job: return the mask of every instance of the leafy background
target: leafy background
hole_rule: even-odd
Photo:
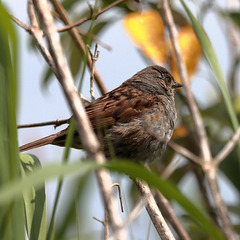
[[[57,82],[52,78],[46,78],[48,70],[42,58],[32,46],[31,37],[22,29],[16,27],[19,37],[18,48],[20,52],[18,60],[19,64],[19,73],[17,79],[20,97],[18,102],[17,123],[31,123],[66,118],[71,115],[69,111]],[[108,90],[112,89],[141,69],[152,62],[147,58],[134,45],[127,35],[121,20],[134,6],[123,4],[102,15],[94,24],[96,28],[92,30],[104,42],[108,43],[112,48],[110,52],[100,46],[100,57],[96,64],[99,71],[104,80]],[[97,186],[93,173],[87,173],[80,178],[75,176],[68,177],[64,183],[59,205],[56,215],[55,234],[59,240],[61,235],[75,238],[77,234],[88,239],[97,239],[102,229],[101,224],[93,220],[93,216],[103,219],[103,211]],[[189,0],[190,9],[195,13],[202,23],[215,49],[221,68],[228,83],[235,110],[239,117],[239,82],[237,76],[237,68],[232,68],[240,62],[231,50],[229,39],[226,34],[228,25],[235,21],[237,12],[227,12],[223,1],[215,1],[208,6],[208,1],[204,1],[199,5],[195,5]],[[202,58],[199,63],[191,83],[192,88],[200,107],[208,133],[212,151],[214,155],[223,147],[233,133],[230,120],[214,75],[204,59]],[[221,165],[219,176],[220,185],[223,198],[229,206],[232,218],[239,230],[239,158],[235,150]],[[186,196],[200,208],[204,207],[199,190],[196,186],[202,183],[201,170],[191,163],[182,159],[179,166],[171,177],[171,181],[176,184]],[[176,136],[175,141],[197,153],[197,143],[182,94],[179,93],[176,101],[179,112],[179,126],[183,127],[184,131],[180,131],[182,137]],[[63,149],[51,146],[30,151],[40,159],[43,166],[47,166],[51,163],[56,162],[61,163]],[[124,190],[126,212],[130,210],[139,197],[136,190],[127,177],[123,177],[118,174],[114,174],[114,179],[119,182]],[[62,40],[71,64],[75,78],[79,83],[80,75],[79,70],[80,56],[66,34],[62,34]],[[19,144],[25,143],[51,133],[54,131],[51,127],[19,130]],[[135,239],[140,239],[141,236],[147,236],[150,222],[144,211],[133,225],[130,235]],[[205,235],[201,230],[183,210],[176,206],[176,210],[194,239],[205,239]],[[89,9],[84,1],[64,1],[72,20],[81,18],[83,13],[82,9]],[[2,1],[8,6],[12,14],[27,24],[26,5],[18,1],[8,2]],[[56,188],[56,181],[50,181],[46,186],[47,220],[51,217],[52,210]],[[173,151],[168,149],[162,162],[153,166],[154,170],[162,172],[173,157]],[[89,99],[89,75],[87,72],[84,78],[82,91]],[[71,150],[70,162],[78,161],[83,155],[79,151]],[[179,13],[185,12],[177,2],[173,1],[174,9]],[[157,238],[154,228],[150,226],[150,239]],[[89,28],[89,24],[84,24],[85,31]],[[143,231],[134,231],[140,226]],[[103,1],[106,6],[111,1]],[[76,225],[79,225],[79,234],[77,230]],[[97,90],[96,96],[101,95]],[[144,5],[143,9],[148,7]]]

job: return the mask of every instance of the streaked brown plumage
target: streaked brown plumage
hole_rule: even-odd
[[[97,135],[108,158],[111,151],[108,149],[113,149],[114,155],[120,158],[129,158],[144,162],[151,162],[160,156],[166,148],[167,143],[172,135],[176,119],[176,112],[174,98],[174,89],[183,86],[175,82],[172,76],[165,68],[155,65],[146,68],[140,71],[117,88],[107,93],[86,107],[86,112]],[[68,128],[59,132],[20,147],[20,151],[24,151],[49,144],[64,146]],[[74,138],[72,147],[81,149],[82,147],[76,132]]]

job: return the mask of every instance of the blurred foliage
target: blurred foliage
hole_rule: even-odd
[[[16,181],[20,179],[20,169],[18,153],[17,140],[16,117],[17,93],[18,59],[18,40],[14,25],[9,18],[8,14],[3,5],[0,2],[0,79],[0,189],[6,186],[13,181]],[[21,240],[25,238],[24,225],[24,208],[22,199],[12,199],[11,201],[7,201],[0,205],[0,239],[6,240],[9,239],[17,240],[17,239]]]
[[[152,9],[137,12],[133,12],[128,14],[124,17],[124,26],[128,34],[131,38],[135,44],[147,58],[151,59],[153,63],[162,65],[163,64],[167,64],[172,74],[177,82],[181,82],[178,71],[177,62],[176,56],[175,56],[171,42],[165,31],[164,22],[161,16],[158,11]],[[195,71],[200,57],[202,53],[200,45],[191,25],[186,21],[188,20],[183,21],[184,17],[182,14],[181,21],[177,22],[178,30],[178,42],[181,49],[182,55],[188,71],[189,77],[191,77]],[[178,14],[178,19],[180,14]]]
[[[153,164],[151,168],[154,173],[149,175],[141,168],[135,168],[129,164],[108,164],[109,168],[127,173],[132,176],[137,174],[145,176],[147,181],[160,188],[168,197],[170,201],[176,200],[186,210],[176,211],[181,222],[187,230],[192,239],[208,239],[212,236],[218,234],[218,226],[211,226],[216,219],[215,210],[206,203],[207,188],[205,178],[199,166],[181,157],[181,163],[171,175],[169,181],[165,181],[155,175],[162,175],[168,165],[175,161],[176,153],[168,148],[161,160]],[[124,26],[135,44],[141,50],[141,56],[153,62],[163,63],[171,69],[177,79],[176,60],[171,52],[172,48],[164,28],[164,17],[157,7],[156,1],[150,1],[142,3],[144,11],[140,12],[142,5],[135,1],[125,1],[94,20],[86,22],[78,27],[83,33],[82,38],[84,43],[92,47],[95,42],[94,37],[101,40],[101,35],[104,31],[108,31],[109,26],[120,19],[124,19]],[[99,239],[102,233],[98,231],[90,231],[85,229],[87,218],[92,218],[87,213],[93,203],[84,197],[93,194],[96,189],[93,182],[93,176],[88,174],[94,166],[82,163],[84,165],[54,166],[41,169],[29,176],[30,182],[20,182],[22,187],[30,187],[33,182],[42,188],[44,180],[50,177],[56,177],[68,173],[74,173],[77,167],[82,169],[82,178],[75,178],[68,187],[69,193],[65,193],[66,189],[61,191],[64,197],[64,203],[58,199],[56,204],[61,206],[57,208],[56,219],[60,216],[61,221],[56,221],[53,227],[53,239],[63,239],[67,238],[80,239]],[[214,86],[218,97],[215,101],[201,109],[201,114],[207,131],[209,144],[214,157],[223,147],[234,132],[223,97],[220,93],[218,86]],[[176,8],[175,1],[171,1],[174,18],[177,23],[179,34],[178,40],[182,48],[183,57],[188,67],[188,72],[194,82],[194,74],[206,60],[201,57],[201,51],[191,24],[187,17],[186,11]],[[230,217],[234,217],[234,227],[240,234],[240,214],[239,210],[240,200],[240,172],[238,151],[234,149],[232,153],[221,163],[219,173],[228,189],[236,195],[236,201],[229,206]],[[176,102],[178,110],[178,126],[173,135],[173,141],[186,148],[195,154],[199,156],[199,144],[186,103],[184,92],[177,91]],[[67,31],[61,34],[62,44],[67,51],[67,59],[77,84],[84,67],[84,58],[77,48]],[[228,89],[231,100],[234,105],[234,112],[239,120],[240,98],[237,88],[239,81],[239,63],[240,55],[238,49],[229,56],[231,62],[229,78],[225,80],[231,85]],[[208,1],[204,1],[197,6],[203,24],[207,13],[213,10],[217,16],[220,24],[236,24],[239,35],[239,9],[231,12],[227,10],[216,11],[214,0],[209,4],[206,12],[201,12]],[[61,2],[71,18],[72,23],[91,14],[91,10],[84,0],[65,0]],[[139,200],[135,185],[127,178],[128,186],[127,197],[128,213]],[[1,152],[1,163],[7,163],[1,166],[1,186],[0,193],[5,191],[9,179],[2,179],[11,168],[8,161],[3,161],[9,158]],[[2,211],[2,204],[0,210],[1,232],[6,226],[7,236],[11,233],[6,223],[7,211],[13,211],[11,203],[5,203],[6,209]],[[51,70],[47,66],[43,71],[43,84],[46,88],[52,78]],[[8,61],[1,61],[6,56],[2,52],[5,48],[0,47],[1,54],[0,64],[9,64],[0,66],[1,82],[2,84],[2,69],[8,69],[13,66]],[[189,189],[187,198],[176,189],[189,184],[194,178],[194,189]],[[8,35],[4,26],[0,24],[0,41],[10,41],[2,37]],[[205,219],[197,212],[201,209],[204,216],[208,214],[209,230],[205,224],[198,224]],[[19,223],[14,222],[14,217],[12,217],[14,227],[18,224],[16,233],[23,232],[23,221]],[[16,155],[16,137],[13,132],[12,138],[9,142]],[[95,1],[103,8],[114,2],[110,0]],[[2,18],[7,15],[0,14],[1,20],[9,29],[13,29],[8,20]],[[23,216],[23,204],[20,203],[18,208],[14,214],[19,213],[22,220]],[[17,182],[11,193],[12,199],[15,194],[21,193],[21,189],[16,189]],[[16,128],[13,116],[8,116],[13,120],[10,121],[12,130]],[[232,43],[229,35],[225,35],[226,40],[230,47]],[[204,72],[201,77],[209,80],[208,72]],[[16,87],[14,77],[10,76],[12,80],[13,92]],[[3,101],[8,101],[7,95],[2,94]],[[16,47],[7,47],[13,54]],[[14,155],[15,164],[20,160]],[[16,93],[12,92],[9,96],[16,97]],[[1,89],[10,89],[3,85],[1,85]],[[14,103],[10,109],[15,112]],[[87,223],[97,225],[101,223],[89,222]],[[16,168],[14,177],[18,176]],[[9,35],[10,40],[16,38]],[[2,125],[4,130],[8,125]],[[21,239],[20,233],[16,239]],[[7,145],[5,141],[1,147]],[[50,218],[53,211],[49,211]],[[63,24],[59,18],[58,23]],[[1,134],[0,140],[4,139]],[[4,117],[8,115],[0,115]]]

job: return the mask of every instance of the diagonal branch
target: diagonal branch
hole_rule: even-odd
[[[69,24],[65,26],[58,29],[58,32],[61,32],[69,30],[82,24],[83,24],[83,23],[96,18],[105,12],[117,5],[125,1],[128,1],[126,0],[118,0],[116,1],[104,8],[99,10],[98,11],[97,13],[93,15],[92,13],[91,15],[77,21],[73,23],[67,23]]]
[[[184,88],[186,92],[187,101],[191,114],[197,135],[198,135],[201,154],[201,157],[206,161],[210,161],[211,157],[211,154],[208,142],[206,133],[202,119],[198,108],[189,84],[188,80],[188,76],[186,66],[184,63],[181,53],[181,50],[179,45],[177,41],[177,34],[178,36],[177,30],[175,26],[172,14],[167,0],[162,0],[165,17],[165,20],[168,28],[172,44],[173,44],[174,52],[176,56],[178,64],[178,69],[182,83],[184,84]]]
[[[173,17],[167,0],[162,0],[165,16],[165,18],[170,35],[171,39],[177,59],[180,76],[185,88],[187,100],[196,131],[198,136],[201,154],[202,162],[201,166],[206,176],[210,189],[211,194],[219,217],[221,220],[223,227],[222,229],[227,239],[235,240],[236,238],[234,231],[233,231],[231,223],[229,219],[227,209],[221,197],[216,179],[216,174],[217,166],[213,163],[209,145],[201,116],[194,98],[190,88],[190,86],[187,82],[187,74],[186,67],[183,61],[180,48],[177,42],[177,32],[176,28],[174,24]]]
[[[67,65],[65,57],[61,45],[60,40],[47,0],[33,0],[37,13],[38,13],[41,24],[43,26],[44,32],[48,41],[50,51],[59,73],[58,78],[60,82],[65,95],[68,101],[70,107],[75,116],[77,128],[82,143],[90,158],[92,158],[99,163],[103,163],[105,159],[103,154],[100,149],[100,145],[90,125],[90,123],[85,111],[83,105],[80,100],[77,90],[75,86],[69,69]],[[117,239],[127,239],[127,236],[125,230],[119,227],[122,222],[118,210],[116,202],[112,195],[111,184],[110,178],[107,171],[103,170],[97,172],[98,179],[105,205],[109,215],[110,222]]]
[[[218,165],[229,155],[236,145],[237,144],[240,137],[240,125],[237,130],[230,140],[228,142],[224,147],[217,155],[214,159],[215,164]]]
[[[81,54],[84,55],[86,54],[85,45],[77,30],[78,29],[73,28],[69,30],[69,33],[74,41]],[[54,7],[58,13],[60,17],[65,24],[71,24],[71,21],[67,14],[67,13],[61,4],[58,0],[51,0],[52,3]],[[94,72],[94,77],[98,87],[103,95],[104,94],[107,92],[99,73],[98,72],[96,68]],[[87,64],[89,68],[90,69],[92,65],[92,61],[90,56],[88,53],[87,60]]]
[[[201,165],[201,159],[193,153],[191,152],[187,149],[186,148],[179,145],[172,141],[169,141],[168,144],[168,146],[174,150],[174,151],[178,153],[182,156],[186,158],[199,165],[200,163]]]
[[[135,182],[139,191],[140,195],[143,200],[144,204],[145,202],[145,207],[160,237],[164,240],[173,240],[175,239],[165,220],[162,215],[156,203],[149,187],[147,184],[137,179]]]

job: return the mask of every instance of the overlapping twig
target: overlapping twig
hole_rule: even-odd
[[[217,167],[214,163],[211,154],[209,145],[207,139],[206,133],[200,113],[190,88],[190,86],[187,82],[187,74],[186,67],[184,63],[181,55],[181,51],[177,41],[177,31],[174,23],[172,14],[167,0],[162,0],[163,8],[165,15],[165,19],[170,35],[171,40],[173,44],[174,51],[177,58],[178,66],[179,73],[182,81],[185,87],[187,100],[196,131],[198,136],[200,149],[202,162],[201,166],[206,176],[210,189],[211,193],[218,215],[221,220],[223,227],[222,229],[227,239],[236,240],[236,236],[233,230],[228,216],[226,207],[224,203],[220,194],[216,180],[216,175]]]
[[[94,133],[79,97],[76,87],[74,85],[72,77],[66,62],[60,42],[59,36],[51,14],[50,8],[46,0],[33,0],[35,9],[38,14],[41,24],[42,25],[47,38],[51,55],[56,67],[57,73],[57,77],[62,86],[63,90],[68,101],[71,109],[74,114],[76,121],[76,128],[82,141],[81,141],[85,149],[88,153],[90,157],[94,159],[99,163],[104,162],[104,155],[100,150],[100,146],[98,141]],[[118,212],[116,202],[112,195],[110,179],[108,173],[104,170],[102,170],[97,173],[98,178],[100,187],[107,211],[108,211],[110,222],[116,237],[116,239],[127,239],[125,230],[118,227],[121,223],[121,219]]]
[[[149,187],[146,183],[142,182],[143,181],[136,180],[135,182],[138,188],[140,194],[145,204],[145,207],[161,239],[166,240],[173,240],[175,239],[165,220],[162,215],[156,203]]]

